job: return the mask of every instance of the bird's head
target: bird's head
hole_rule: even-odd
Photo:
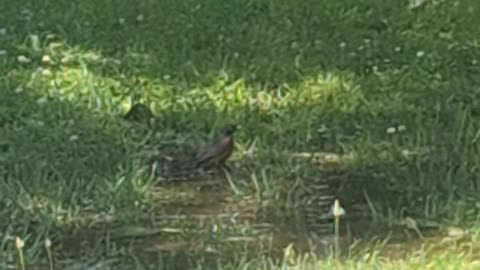
[[[237,129],[237,125],[229,124],[230,125],[226,125],[223,129],[223,135],[228,136],[232,136],[235,132]]]

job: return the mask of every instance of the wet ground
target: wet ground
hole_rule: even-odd
[[[136,264],[146,269],[151,265],[175,265],[184,269],[192,268],[199,259],[205,263],[213,263],[219,258],[233,258],[237,256],[254,257],[265,255],[281,260],[287,247],[292,243],[297,253],[313,252],[319,255],[329,255],[333,250],[333,235],[316,235],[304,230],[301,219],[276,219],[265,215],[264,209],[268,206],[268,202],[253,194],[235,194],[225,176],[217,175],[206,180],[165,183],[159,183],[152,192],[155,208],[153,212],[147,213],[144,220],[138,221],[138,225],[123,226],[112,222],[88,231],[80,230],[62,244],[69,257],[78,258],[78,250],[91,250],[92,254],[81,254],[84,258],[97,257],[99,249],[104,255],[105,261],[111,260],[112,269],[121,269],[122,265]],[[423,248],[429,241],[436,242],[443,241],[438,236],[438,228],[424,232],[422,236],[417,235],[415,231],[401,225],[391,227],[387,230],[377,231],[368,219],[356,222],[346,219],[341,227],[340,242],[342,255],[350,255],[381,247],[382,255],[393,258],[401,258],[411,251]],[[104,264],[101,269],[109,269]]]

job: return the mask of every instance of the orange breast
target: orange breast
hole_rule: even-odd
[[[215,162],[220,163],[221,163],[225,161],[230,157],[233,152],[234,147],[234,143],[233,138],[229,137],[230,138],[225,138],[222,144],[224,144],[224,147],[222,147],[222,150],[216,158],[215,156]]]

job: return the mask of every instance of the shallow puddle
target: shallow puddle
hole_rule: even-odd
[[[199,259],[205,263],[212,262],[219,258],[232,258],[242,256],[253,258],[265,255],[281,260],[284,255],[286,247],[292,244],[297,254],[313,252],[319,255],[329,255],[333,250],[333,234],[315,236],[305,231],[300,218],[292,221],[278,220],[269,220],[260,215],[264,202],[253,195],[235,196],[223,178],[211,181],[184,182],[157,186],[152,193],[156,205],[148,226],[113,226],[107,225],[101,230],[80,230],[62,243],[70,257],[79,257],[78,250],[104,250],[106,258],[109,253],[114,257],[127,254],[121,261],[129,258],[125,264],[140,263],[147,269],[151,265],[180,263],[182,267],[191,266]],[[426,241],[422,241],[414,232],[407,233],[404,227],[393,228],[389,235],[384,231],[378,232],[367,219],[356,222],[347,219],[342,222],[340,240],[342,255],[362,254],[381,246],[381,253],[376,255],[392,258],[400,258],[414,250],[420,250],[429,242],[439,242],[438,237],[430,237],[439,233],[432,231],[425,234]],[[369,241],[368,235],[375,235],[380,239],[389,239],[385,241]],[[91,257],[98,256],[98,253],[93,253]],[[123,263],[116,267],[120,270]],[[87,258],[90,254],[82,254]]]

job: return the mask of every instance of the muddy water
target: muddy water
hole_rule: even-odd
[[[254,195],[235,195],[223,179],[219,181],[188,182],[163,185],[158,185],[152,193],[155,207],[155,211],[144,225],[136,226],[125,226],[113,223],[87,230],[78,230],[68,239],[64,241],[62,247],[67,251],[64,256],[73,258],[79,256],[77,250],[85,250],[87,254],[80,254],[87,257],[97,255],[100,249],[106,258],[108,253],[116,253],[105,249],[105,245],[116,250],[123,248],[143,262],[149,262],[153,264],[163,263],[167,264],[183,262],[176,267],[185,267],[197,259],[214,262],[217,258],[226,258],[238,256],[257,257],[261,255],[266,255],[281,259],[285,249],[290,243],[294,243],[296,249],[300,251],[310,251],[314,247],[306,234],[298,224],[297,220],[290,222],[283,220],[268,220],[260,214],[261,210],[266,204]]]
[[[97,230],[79,231],[63,243],[65,250],[70,250],[69,257],[79,258],[78,250],[87,251],[80,256],[89,257],[114,258],[111,269],[131,269],[132,265],[137,265],[137,269],[149,269],[153,265],[157,267],[161,265],[173,267],[169,269],[191,269],[198,263],[214,266],[218,259],[245,257],[257,258],[263,255],[282,260],[286,247],[292,243],[297,253],[313,252],[319,255],[330,255],[333,249],[333,235],[315,235],[305,229],[301,215],[285,219],[268,219],[260,213],[266,203],[254,195],[235,195],[224,179],[219,181],[189,182],[164,185],[157,185],[152,194],[154,200],[155,210],[143,225],[136,226],[106,225],[103,229]],[[386,231],[373,226],[370,220],[355,220],[343,219],[341,225],[340,245],[343,255],[354,254],[356,250],[364,250],[379,244],[365,240],[374,235],[381,239],[388,236]],[[382,248],[385,255],[391,257],[402,257],[407,251],[421,247],[423,243],[416,237],[407,238],[403,228],[396,228],[395,232],[389,236],[389,244]],[[348,249],[353,244],[357,249]],[[363,242],[357,241],[363,238]]]

